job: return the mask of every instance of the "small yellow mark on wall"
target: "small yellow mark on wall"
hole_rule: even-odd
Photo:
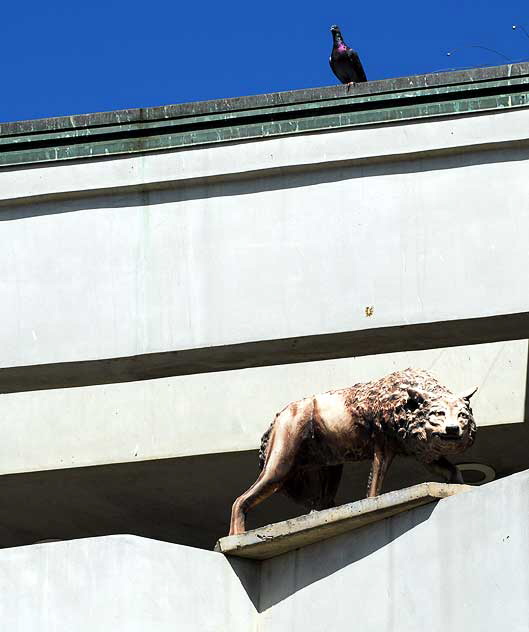
[[[374,306],[367,306],[365,309],[365,316],[368,317],[369,317],[373,316],[374,312]]]

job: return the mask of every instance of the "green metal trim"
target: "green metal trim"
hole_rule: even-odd
[[[41,121],[34,126],[41,131],[26,131],[27,123],[0,126],[0,166],[6,166],[165,150],[252,139],[378,124],[385,124],[418,119],[525,107],[529,106],[529,64],[519,64],[515,74],[509,65],[510,76],[491,79],[481,72],[480,79],[472,83],[464,75],[465,82],[428,86],[428,76],[410,79],[411,88],[394,91],[396,80],[373,82],[379,85],[377,92],[369,83],[353,89],[350,94],[342,87],[315,91],[314,99],[301,102],[278,104],[278,95],[263,95],[262,106],[236,110],[230,107],[220,108],[213,101],[209,110],[202,103],[168,107],[174,116],[158,120],[138,120],[131,122],[132,114],[126,116],[122,123],[122,112],[87,116],[86,125],[75,127],[76,117],[71,117],[72,129],[64,129],[65,119],[56,119],[56,129],[50,129]],[[239,101],[252,100],[254,106],[259,105],[259,97],[246,97]],[[441,76],[435,75],[435,81],[439,84]],[[303,91],[307,99],[312,91]],[[449,73],[452,81],[457,73]],[[271,106],[269,96],[275,97]]]

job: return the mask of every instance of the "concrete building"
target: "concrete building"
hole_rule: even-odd
[[[529,228],[529,64],[514,65],[371,82],[348,89],[342,86],[154,108],[0,124],[0,497],[3,509],[0,525],[0,605],[13,629],[71,630],[98,589],[119,593],[100,617],[102,630],[133,602],[121,577],[142,576],[144,598],[159,594],[160,630],[182,615],[182,629],[257,629],[311,629],[311,590],[335,593],[334,578],[270,580],[289,576],[294,552],[266,563],[231,562],[210,549],[227,530],[232,500],[255,479],[259,439],[276,412],[292,399],[374,378],[407,365],[428,368],[454,390],[479,385],[472,407],[480,429],[474,447],[460,458],[502,478],[529,468],[528,398],[529,253],[526,236]],[[428,541],[465,520],[480,532],[468,549],[473,557],[490,556],[490,573],[475,585],[481,591],[506,547],[493,538],[490,512],[480,513],[479,503],[499,503],[505,493],[519,521],[527,502],[522,474],[438,503],[436,510],[421,508],[302,551],[302,576],[312,577],[311,563],[327,568],[349,541],[363,549],[333,571],[356,585],[359,577],[381,572],[410,554],[425,559]],[[424,616],[409,595],[415,580],[409,578],[398,595],[387,587],[376,625],[361,618],[360,629],[424,629]],[[219,579],[227,592],[217,594],[212,618],[194,622],[192,586],[181,586],[202,572],[206,586]],[[461,585],[471,570],[453,564],[444,548],[436,550],[425,575],[430,583]],[[384,489],[395,490],[432,478],[419,464],[403,459],[393,464]],[[278,495],[265,503],[249,518],[251,527],[301,514],[299,508]],[[338,499],[347,502],[362,498],[369,464],[357,464],[347,469]],[[508,629],[524,631],[529,600],[519,602],[522,579],[509,598],[519,617]],[[394,610],[401,597],[419,615],[405,628]],[[145,629],[140,599],[122,630]],[[279,589],[294,610],[260,608]],[[43,590],[53,580],[72,602],[61,616],[61,595]],[[448,623],[463,615],[462,604],[450,596]],[[241,575],[262,588],[241,591]],[[515,573],[527,564],[526,551],[521,549]],[[476,482],[480,475],[469,466],[466,480]],[[357,594],[358,603],[373,603],[374,596]],[[84,589],[91,572],[101,582]],[[380,555],[367,539],[384,542]],[[386,529],[402,530],[402,537],[388,536]],[[69,540],[61,543],[33,544],[46,539]],[[336,625],[345,626],[345,611],[337,616]],[[509,582],[497,593],[505,600]],[[162,594],[155,578],[165,577]]]

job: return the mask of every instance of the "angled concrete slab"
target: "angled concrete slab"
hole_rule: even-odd
[[[367,525],[416,507],[472,489],[472,486],[429,482],[421,484],[325,510],[312,512],[309,514],[249,531],[241,535],[223,537],[216,543],[215,550],[226,555],[262,560],[274,557],[310,544],[324,540]]]
[[[234,569],[252,585],[258,581],[250,562],[235,566],[213,552],[127,535],[116,536],[37,544],[0,551],[0,571],[2,627],[13,632],[32,630],[51,632],[110,630],[117,632],[140,632],[144,630],[156,630],[160,632],[180,631],[254,630],[256,612],[250,597],[242,588]]]

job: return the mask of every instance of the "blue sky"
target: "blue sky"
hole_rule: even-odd
[[[529,32],[529,5],[526,0],[464,0],[389,2],[284,2],[186,2],[155,0],[149,3],[136,1],[38,2],[7,2],[2,8],[0,30],[2,98],[0,102],[0,121],[6,121],[156,105],[336,84],[327,62],[331,47],[330,24],[340,24],[346,42],[360,53],[369,80],[479,65],[496,65],[504,62],[502,56],[467,45],[476,44],[497,50],[513,60],[529,59],[529,41],[521,31],[512,31],[512,24],[523,24]],[[449,58],[447,50],[462,48]]]

